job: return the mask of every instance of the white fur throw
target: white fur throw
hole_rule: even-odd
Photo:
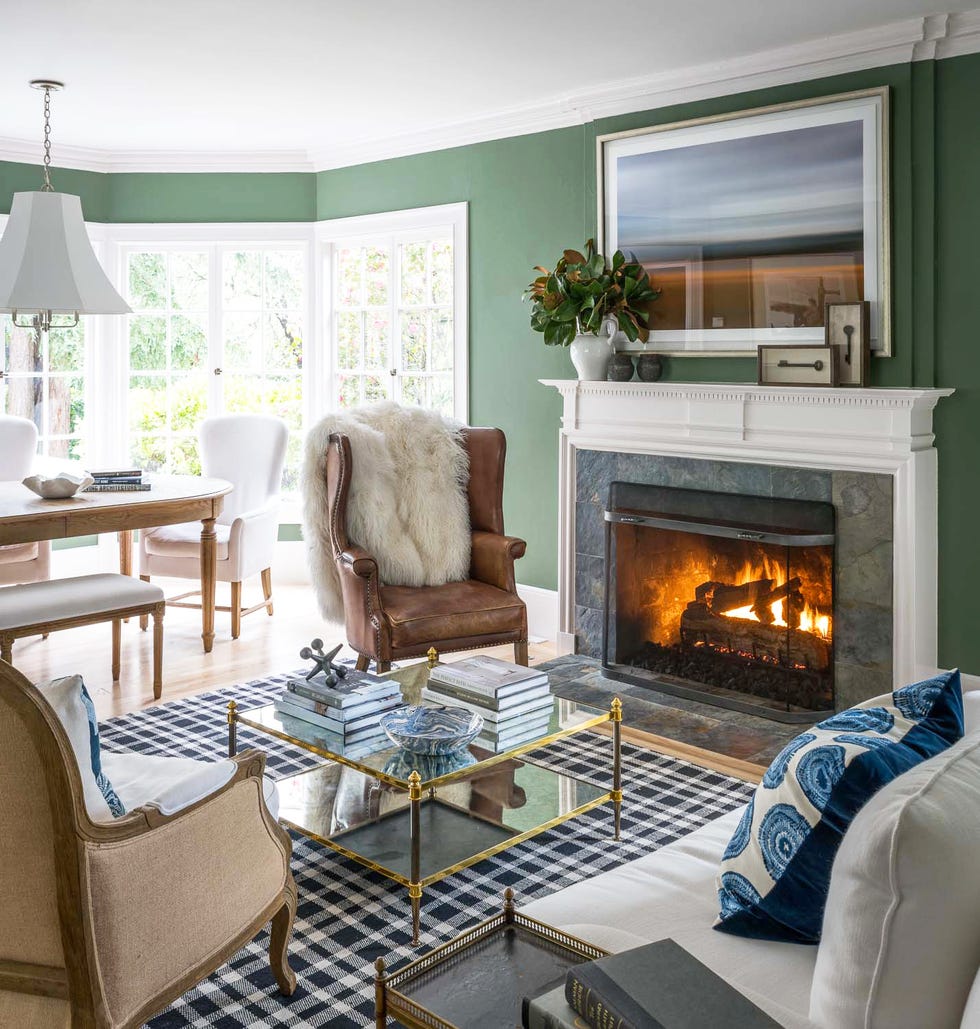
[[[344,621],[339,578],[330,541],[326,478],[326,457],[330,433],[345,433],[350,439],[353,466],[347,509],[347,531],[350,541],[363,547],[377,560],[380,578],[384,585],[428,586],[466,579],[469,574],[471,541],[468,499],[468,454],[461,444],[461,425],[436,413],[385,401],[326,416],[310,432],[306,442],[302,478],[304,532],[312,578],[323,617],[333,621]]]

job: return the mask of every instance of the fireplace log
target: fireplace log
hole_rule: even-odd
[[[716,582],[704,583],[696,589],[696,600],[702,602],[706,601],[711,611],[718,613],[754,605],[759,597],[767,595],[773,591],[774,579],[759,579],[739,585],[735,585]]]
[[[763,622],[771,624],[774,618],[771,608],[772,604],[780,600],[787,600],[787,607],[794,608],[798,611],[802,609],[804,601],[800,592],[801,582],[800,577],[793,577],[764,595],[759,596],[755,601],[752,608],[757,617]],[[786,618],[787,623],[792,621]]]
[[[800,665],[817,672],[828,670],[831,660],[831,642],[816,634],[793,628],[778,627],[747,619],[726,617],[712,612],[705,603],[691,602],[681,616],[680,627],[682,644],[686,647],[707,646],[717,650],[743,654],[762,660],[773,660],[785,665]]]

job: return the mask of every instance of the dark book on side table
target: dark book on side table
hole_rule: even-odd
[[[571,1008],[595,1029],[702,1029],[709,1026],[724,1026],[728,1029],[778,1029],[778,1024],[737,990],[673,940],[663,940],[569,968],[566,976],[565,997]]]

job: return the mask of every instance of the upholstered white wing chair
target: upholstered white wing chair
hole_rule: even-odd
[[[200,426],[199,435],[203,475],[229,480],[234,487],[215,526],[217,538],[216,580],[231,583],[231,606],[215,608],[231,612],[231,638],[239,638],[241,616],[263,608],[273,615],[271,568],[278,531],[279,493],[288,437],[287,425],[278,418],[261,415],[231,415],[208,418]],[[145,582],[153,575],[200,580],[200,522],[151,528],[140,532],[140,573]],[[264,601],[246,609],[242,609],[241,590],[243,580],[261,572]],[[199,591],[194,591],[172,598],[168,602],[187,607],[183,600]]]
[[[31,474],[35,459],[37,444],[37,428],[30,420],[14,416],[0,415],[0,481],[20,481]],[[30,543],[0,546],[0,585],[23,584],[50,579],[50,541]]]

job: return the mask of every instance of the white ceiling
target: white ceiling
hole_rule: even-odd
[[[677,0],[651,0],[607,6],[594,0],[564,0],[558,5],[522,0],[429,0],[338,3],[334,0],[176,0],[154,5],[129,0],[0,0],[3,58],[0,62],[0,138],[35,143],[40,137],[40,95],[27,87],[29,78],[62,78],[69,88],[53,100],[54,162],[58,163],[58,146],[83,147],[118,155],[142,151],[198,153],[284,151],[323,165],[353,144],[368,144],[383,155],[387,142],[417,137],[446,135],[481,122],[507,124],[560,123],[559,111],[580,110],[568,98],[601,94],[634,77],[653,77],[662,89],[694,67],[707,69],[801,43],[818,48],[829,37],[858,32],[851,49],[859,52],[875,27],[903,23],[902,32],[924,32],[906,19],[968,11],[977,0]]]

